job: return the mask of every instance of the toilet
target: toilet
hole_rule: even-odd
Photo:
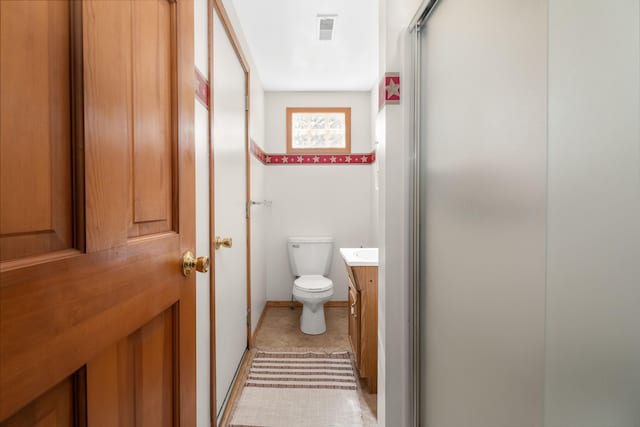
[[[291,270],[296,278],[293,285],[293,295],[295,299],[303,304],[300,326],[301,331],[306,334],[312,335],[323,334],[326,330],[326,326],[323,306],[325,302],[329,301],[334,292],[332,280],[326,277],[330,270],[334,239],[329,237],[289,237],[287,246]]]

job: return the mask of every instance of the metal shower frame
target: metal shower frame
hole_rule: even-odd
[[[420,162],[421,156],[420,145],[422,133],[420,120],[421,116],[421,59],[420,55],[421,49],[421,34],[431,14],[440,0],[423,0],[409,25],[408,30],[412,37],[413,51],[412,57],[413,63],[413,80],[414,88],[413,113],[414,119],[412,181],[412,211],[411,231],[412,237],[411,276],[411,292],[412,302],[411,311],[412,363],[411,390],[412,394],[411,411],[411,424],[416,427],[420,427],[422,423],[420,407],[421,393],[420,381],[422,374],[422,370],[420,354],[422,345],[421,338],[421,324],[422,314],[420,309],[421,293],[421,285],[423,277],[424,269],[420,262],[422,251],[420,242],[422,229],[420,224],[421,212],[421,191],[420,180],[422,171]]]

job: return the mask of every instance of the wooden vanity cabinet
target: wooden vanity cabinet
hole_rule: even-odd
[[[349,322],[348,327],[349,335],[349,339],[353,352],[356,366],[359,370],[361,365],[360,340],[360,319],[361,315],[360,310],[360,300],[359,296],[360,292],[356,290],[355,286],[350,282],[349,291]]]
[[[351,267],[346,265],[349,278],[349,339],[354,355],[359,376],[364,379],[369,393],[377,393],[377,363],[378,297],[378,288],[377,284],[378,266],[357,266]]]

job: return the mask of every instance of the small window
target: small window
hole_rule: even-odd
[[[292,108],[286,108],[287,116],[287,153],[291,154],[304,153],[328,154],[351,153],[350,128],[350,116],[351,108]]]

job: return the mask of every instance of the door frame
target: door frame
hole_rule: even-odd
[[[225,8],[221,0],[208,0],[208,52],[209,110],[209,147],[210,225],[211,265],[210,286],[210,409],[212,426],[217,426],[216,399],[216,341],[215,300],[215,249],[214,245],[216,233],[215,226],[215,182],[214,178],[213,131],[214,99],[216,95],[213,91],[213,69],[214,65],[213,56],[214,43],[213,36],[213,12],[217,13],[245,74],[245,95],[246,99],[245,118],[245,139],[244,143],[246,178],[246,198],[245,202],[246,222],[246,242],[247,250],[246,255],[247,329],[246,336],[247,350],[251,344],[251,222],[250,195],[251,197],[249,136],[250,126],[250,69]]]
[[[413,160],[410,172],[411,191],[410,222],[411,245],[410,258],[410,293],[412,301],[410,308],[410,334],[411,352],[410,379],[410,411],[409,418],[411,426],[420,426],[423,421],[420,406],[422,391],[420,378],[424,371],[421,361],[421,348],[424,343],[422,339],[421,321],[427,314],[421,309],[420,302],[424,291],[421,287],[424,277],[424,269],[421,265],[421,258],[423,251],[421,247],[421,238],[422,226],[420,222],[421,214],[421,181],[422,169],[420,161],[421,155],[421,142],[422,129],[420,124],[421,110],[420,90],[421,86],[420,76],[421,72],[420,56],[421,32],[440,0],[424,0],[417,9],[407,29],[410,34],[412,46],[411,56],[413,61],[412,78],[414,98],[411,106],[413,123],[413,138],[412,142]]]

